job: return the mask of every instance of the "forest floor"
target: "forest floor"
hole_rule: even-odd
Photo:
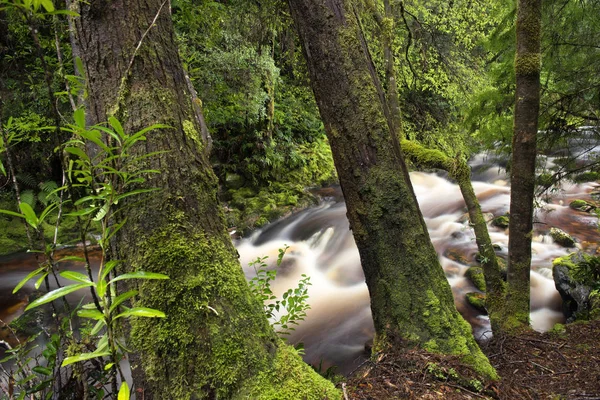
[[[499,381],[482,383],[474,372],[456,359],[419,351],[407,350],[380,355],[377,361],[366,361],[345,384],[345,396],[347,400],[420,399],[538,399],[600,400],[600,321],[565,325],[565,331],[560,333],[548,333],[528,332],[519,336],[492,340],[481,347],[501,377]]]

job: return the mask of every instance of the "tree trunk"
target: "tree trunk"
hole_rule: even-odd
[[[377,336],[375,349],[380,349],[387,345],[416,345],[432,351],[458,355],[488,376],[495,376],[495,372],[473,339],[470,327],[456,311],[451,290],[432,245],[412,188],[397,138],[391,134],[375,71],[365,43],[361,38],[360,25],[349,0],[289,0],[291,12],[302,41],[313,89],[328,136],[348,210],[348,217],[359,251],[371,300],[371,307]]]
[[[531,246],[533,223],[533,208],[535,181],[536,147],[540,94],[540,73],[541,55],[540,51],[541,23],[541,0],[519,0],[517,14],[517,52],[515,60],[516,82],[516,96],[511,171],[511,195],[509,233],[508,288],[506,306],[506,317],[503,324],[506,331],[529,327]]]
[[[487,225],[477,198],[475,194],[471,180],[471,171],[466,161],[459,159],[452,159],[438,150],[427,149],[414,141],[402,140],[402,147],[407,158],[416,165],[427,168],[435,168],[447,171],[452,179],[455,179],[460,189],[468,211],[470,223],[474,231],[477,246],[482,259],[481,263],[484,274],[486,286],[486,306],[490,319],[493,333],[499,333],[504,313],[504,306],[506,286],[503,280],[496,255],[488,232]]]
[[[130,134],[157,122],[173,127],[148,133],[147,140],[131,150],[137,155],[166,150],[134,168],[160,170],[160,174],[148,174],[144,187],[160,187],[158,194],[130,204],[126,211],[127,223],[120,233],[115,252],[124,261],[127,270],[145,270],[167,274],[172,279],[165,281],[148,281],[141,284],[138,305],[161,309],[168,316],[164,319],[132,319],[130,343],[139,357],[133,357],[136,396],[145,399],[269,398],[337,398],[337,393],[331,383],[321,378],[304,363],[292,348],[283,344],[270,327],[260,304],[250,293],[223,221],[222,211],[217,199],[217,182],[209,164],[201,132],[202,126],[177,53],[168,1],[152,0],[78,2],[80,17],[76,21],[79,44],[88,83],[88,117],[91,123],[100,123],[113,114]]]

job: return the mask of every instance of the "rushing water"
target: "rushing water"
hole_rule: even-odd
[[[256,273],[248,264],[258,257],[268,255],[273,269],[279,248],[290,246],[272,286],[274,292],[280,295],[289,288],[296,286],[302,274],[310,275],[312,285],[309,290],[311,308],[306,318],[289,337],[291,343],[304,343],[306,361],[326,368],[332,365],[339,365],[338,372],[347,373],[363,360],[365,345],[373,338],[373,327],[369,305],[369,298],[361,268],[359,257],[346,217],[346,209],[338,189],[331,189],[332,196],[320,206],[308,209],[269,225],[249,238],[240,240],[237,245],[246,277],[251,278]],[[466,210],[458,187],[443,177],[431,173],[412,172],[411,178],[434,245],[454,294],[457,308],[472,325],[477,337],[489,337],[489,321],[464,301],[465,294],[476,290],[464,276],[468,266],[476,264],[475,257],[477,250],[473,234],[465,215]],[[554,258],[568,254],[569,250],[556,245],[547,234],[551,226],[559,227],[574,236],[582,246],[594,250],[597,240],[597,220],[592,216],[569,209],[567,204],[575,198],[588,199],[593,184],[566,185],[537,211],[532,262],[531,318],[534,329],[547,330],[555,323],[563,320],[560,297],[555,289],[551,274],[551,263]],[[32,284],[26,285],[23,294],[11,295],[12,288],[37,265],[32,255],[19,254],[0,259],[0,319],[7,322],[20,313],[26,304],[26,296],[32,289]],[[484,212],[497,216],[506,213],[509,207],[509,191],[504,170],[498,167],[486,168],[484,160],[481,156],[473,160],[474,186]],[[505,230],[489,226],[492,242],[500,246],[499,255],[506,258],[508,238]]]
[[[237,244],[247,278],[254,276],[256,271],[247,265],[259,256],[269,255],[272,269],[280,247],[290,246],[273,287],[277,295],[296,285],[302,274],[309,275],[313,284],[309,291],[311,308],[306,319],[290,336],[291,343],[303,342],[306,350],[306,362],[324,367],[337,364],[341,373],[350,372],[364,357],[365,344],[371,340],[374,332],[369,305],[369,298],[360,263],[359,255],[348,224],[345,205],[341,199],[333,198],[320,206],[306,210],[269,226]],[[490,337],[489,320],[465,302],[465,294],[477,290],[463,275],[470,265],[476,265],[475,257],[477,252],[474,236],[466,218],[466,209],[458,187],[443,177],[431,173],[412,172],[411,179],[433,243],[453,291],[457,308],[472,325],[477,338]],[[588,199],[592,184],[572,185],[567,184],[536,212],[531,279],[531,319],[534,329],[546,330],[564,319],[561,310],[561,300],[552,279],[551,264],[554,258],[565,255],[572,251],[555,244],[547,234],[551,226],[559,227],[573,235],[584,247],[594,246],[597,241],[597,221],[595,217],[568,208],[569,201],[577,198]],[[510,192],[504,170],[497,167],[485,169],[483,157],[474,159],[474,187],[484,212],[498,216],[508,212]],[[508,242],[507,231],[489,225],[492,242],[500,246],[499,255],[506,258]]]

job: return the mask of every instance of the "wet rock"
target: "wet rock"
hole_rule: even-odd
[[[509,226],[509,216],[507,215],[504,215],[493,218],[492,223],[493,226],[503,229],[507,229]]]
[[[467,265],[469,264],[469,260],[468,255],[464,252],[466,251],[456,248],[450,248],[442,255],[449,259],[460,264]]]
[[[587,212],[593,212],[596,208],[596,206],[584,200],[578,199],[573,201],[569,204],[570,208],[578,211]]]
[[[586,262],[586,256],[582,253],[574,253],[567,256],[555,259],[553,263],[553,276],[556,288],[560,295],[563,301],[563,312],[567,318],[567,322],[572,322],[578,319],[589,319],[590,315],[597,316],[600,312],[600,300],[596,298],[598,291],[594,291],[596,295],[592,296],[592,288],[577,277],[577,271],[580,264]],[[593,308],[592,303],[597,307]],[[589,300],[591,296],[593,301]]]
[[[481,267],[473,266],[468,269],[465,274],[465,277],[470,280],[477,289],[485,293],[486,287],[485,280],[483,270]]]
[[[466,213],[459,218],[457,222],[462,223],[468,223],[469,221],[469,215],[470,214]],[[491,221],[494,219],[494,215],[493,214],[488,212],[489,213],[483,213],[484,220],[487,222]]]
[[[556,244],[568,248],[575,247],[575,240],[569,234],[558,228],[554,227],[550,229],[550,235]]]
[[[482,293],[476,292],[470,292],[465,294],[465,296],[467,303],[483,314],[487,314],[487,311],[485,305],[486,299],[486,295]]]
[[[244,184],[245,183],[245,179],[241,176],[237,174],[233,173],[227,173],[225,177],[225,186],[230,189],[237,189],[241,188]]]

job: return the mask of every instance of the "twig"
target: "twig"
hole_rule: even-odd
[[[463,390],[477,397],[486,399],[487,397],[484,396],[472,391],[468,389],[463,386],[457,385],[450,383],[446,382],[445,384],[451,387],[458,389]]]
[[[169,0],[164,0],[158,10],[153,20],[140,39],[136,47],[125,72],[122,76],[127,77],[128,73],[132,66],[137,53],[150,30],[154,25],[160,14],[162,10],[162,9],[167,2]]]
[[[537,363],[532,361],[530,361],[533,365],[538,367],[544,370],[548,371],[552,374],[554,374],[556,373],[552,370]]]
[[[342,388],[344,399],[345,400],[349,400],[346,389],[346,383],[342,383]]]

